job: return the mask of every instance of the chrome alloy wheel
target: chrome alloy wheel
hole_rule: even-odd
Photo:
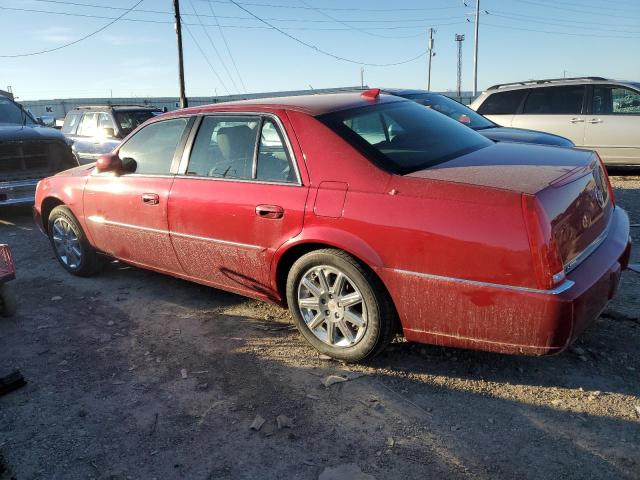
[[[65,218],[59,217],[54,220],[52,228],[52,237],[56,252],[62,262],[69,267],[73,269],[78,268],[82,259],[82,253],[78,237],[71,224]]]
[[[298,286],[298,307],[307,326],[316,337],[325,343],[333,347],[351,347],[361,340],[367,328],[367,310],[362,294],[351,279],[337,268],[325,265],[311,267],[303,276]]]

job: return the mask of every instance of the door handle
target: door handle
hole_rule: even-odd
[[[158,194],[150,193],[145,193],[141,195],[142,201],[143,203],[151,205],[155,205],[159,204],[159,196]]]
[[[585,120],[581,118],[577,117],[575,117],[570,119],[570,123],[584,123]]]
[[[603,120],[599,118],[593,118],[589,120],[588,123],[593,124],[599,123],[603,123]]]
[[[258,205],[255,209],[256,215],[262,218],[275,219],[281,219],[284,215],[284,210],[282,207],[275,205]]]

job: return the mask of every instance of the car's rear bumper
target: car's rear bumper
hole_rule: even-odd
[[[569,274],[564,284],[553,290],[542,290],[500,285],[383,268],[378,270],[394,301],[401,320],[405,337],[410,341],[500,352],[539,355],[557,353],[567,348],[586,327],[597,318],[617,291],[621,270],[627,267],[631,245],[629,235],[629,221],[625,211],[616,207],[607,238],[597,249]]]
[[[35,192],[38,179],[30,179],[26,180],[22,180],[5,182],[0,182],[0,206],[17,205],[33,205],[35,198]]]

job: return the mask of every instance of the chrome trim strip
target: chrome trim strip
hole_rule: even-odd
[[[247,244],[236,242],[205,237],[182,233],[170,232],[169,234],[172,236],[197,240],[215,243],[223,245],[234,246],[242,248],[258,250],[264,250],[264,248],[256,245]]]
[[[611,216],[608,223],[606,227],[600,235],[580,253],[570,261],[565,264],[564,269],[566,275],[576,268],[600,246],[604,241],[608,235],[611,226],[614,213],[612,212]]]
[[[264,250],[264,248],[260,246],[224,240],[198,236],[189,234],[181,233],[141,226],[112,221],[104,219],[104,217],[96,216],[88,216],[88,220],[95,223],[139,230],[166,235],[215,243],[223,245],[234,246],[242,248],[260,250]]]
[[[397,269],[392,269],[393,272],[401,274],[414,276],[442,281],[446,281],[470,285],[502,289],[533,293],[555,295],[562,293],[570,289],[576,282],[567,279],[560,285],[552,289],[547,290],[501,284],[463,279],[424,273],[410,271]]]

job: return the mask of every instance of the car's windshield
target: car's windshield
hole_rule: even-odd
[[[494,143],[460,123],[411,101],[401,100],[395,102],[374,105],[320,115],[318,119],[341,136],[375,163],[391,173],[406,174],[426,168],[493,144]]]
[[[5,97],[0,96],[0,124],[34,125],[36,123],[29,113],[19,107],[16,103]]]
[[[160,111],[145,110],[134,110],[130,111],[118,111],[114,112],[114,116],[121,132],[126,135],[150,118],[163,112]]]
[[[460,122],[475,130],[478,130],[495,127],[494,123],[477,113],[468,107],[444,95],[426,93],[424,94],[413,94],[401,95],[404,97],[431,108]]]

